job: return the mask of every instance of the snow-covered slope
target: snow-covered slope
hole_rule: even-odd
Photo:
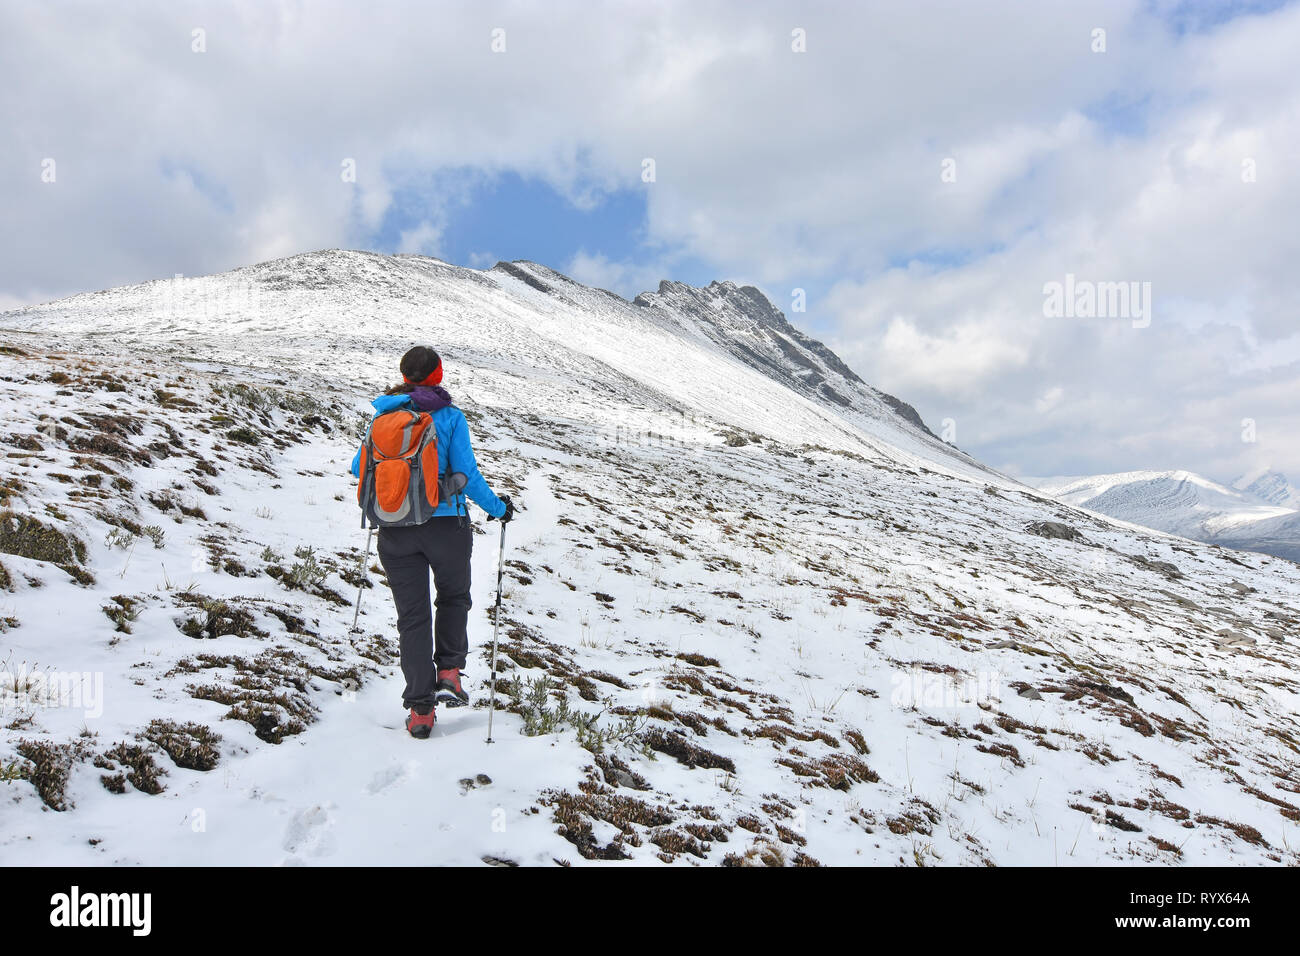
[[[1296,488],[1284,474],[1271,469],[1264,469],[1255,473],[1244,475],[1233,483],[1233,487],[1270,504],[1300,510],[1300,489]]]
[[[4,660],[0,856],[6,863],[359,863],[930,864],[1300,862],[1296,649],[1300,568],[1144,531],[1077,510],[996,475],[940,441],[742,288],[665,286],[636,305],[525,262],[477,272],[418,257],[332,252],[294,257],[217,276],[109,290],[0,316],[0,437],[9,466],[0,488],[0,660]],[[442,713],[432,741],[404,736],[391,604],[374,553],[366,563],[347,468],[370,396],[393,379],[396,357],[415,340],[434,344],[446,358],[448,386],[471,420],[484,473],[522,506],[509,530],[496,744],[483,744],[497,525],[479,524],[468,682],[476,707]],[[359,633],[349,632],[357,585],[364,586]]]
[[[1300,560],[1300,511],[1283,503],[1289,498],[1285,478],[1279,475],[1245,489],[1225,486],[1186,471],[1153,472],[1139,471],[1095,476],[1027,479],[1028,483],[1062,501],[1135,524],[1203,541]],[[1261,490],[1271,494],[1266,498],[1256,493]]]
[[[809,397],[824,406],[854,412],[854,422],[872,431],[869,423],[879,421],[893,422],[895,415],[931,439],[937,440],[911,405],[869,386],[822,343],[810,338],[796,328],[755,287],[716,281],[705,288],[695,288],[679,282],[663,281],[657,293],[641,293],[633,302],[650,310],[673,326],[705,338],[731,355],[796,392]]]
[[[311,360],[323,374],[390,376],[391,356],[374,345],[421,336],[438,343],[439,351],[459,360],[482,357],[496,365],[536,371],[550,379],[563,378],[569,386],[546,398],[561,397],[577,419],[596,412],[608,428],[636,428],[622,402],[606,415],[589,396],[616,390],[689,420],[697,417],[736,432],[843,449],[902,464],[935,460],[945,469],[1013,485],[929,434],[917,417],[898,413],[864,385],[847,404],[826,404],[775,386],[769,372],[729,356],[723,347],[682,329],[706,324],[695,311],[636,306],[602,290],[588,289],[543,266],[528,262],[500,263],[488,272],[465,269],[424,257],[328,251],[257,265],[218,277],[161,281],[79,296],[16,313],[27,323],[58,327],[90,310],[104,319],[86,330],[92,339],[149,345],[163,336],[187,342],[196,354],[214,346],[230,359],[298,365]]]

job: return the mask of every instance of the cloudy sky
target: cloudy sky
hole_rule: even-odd
[[[1229,0],[893,0],[869,3],[559,3],[415,2],[83,3],[1,1],[0,21],[0,308],[157,277],[204,274],[311,249],[341,247],[424,253],[479,268],[507,258],[530,258],[630,297],[668,277],[699,284],[721,277],[759,285],[793,320],[837,349],[867,380],[912,402],[937,431],[947,419],[957,443],[996,467],[1031,476],[1184,467],[1223,481],[1265,466],[1300,474],[1300,69],[1300,2]],[[1071,276],[1077,289],[1131,282],[1145,314],[1110,306],[1095,316],[1049,314],[1043,288]],[[790,312],[795,289],[806,291],[807,312]]]

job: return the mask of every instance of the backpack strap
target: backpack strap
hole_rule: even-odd
[[[464,527],[468,516],[468,510],[465,501],[464,487],[467,483],[467,478],[462,472],[445,471],[438,476],[439,493],[440,498],[449,497],[453,503],[458,520],[458,526]]]
[[[365,489],[367,482],[372,482],[375,463],[373,446],[371,442],[371,433],[374,423],[379,415],[375,415],[368,426],[362,440],[362,447],[365,460],[365,466],[359,478],[361,488]],[[368,510],[363,501],[360,527],[364,530],[367,526]]]

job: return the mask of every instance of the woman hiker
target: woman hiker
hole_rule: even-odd
[[[428,738],[434,725],[436,702],[453,708],[468,704],[468,695],[461,686],[460,674],[468,652],[467,621],[471,606],[470,571],[473,531],[458,496],[440,501],[429,520],[419,525],[379,528],[378,555],[388,579],[398,615],[401,667],[406,680],[403,705],[411,710],[405,724],[412,737]],[[446,473],[461,472],[467,479],[462,492],[492,517],[508,523],[515,513],[511,499],[495,495],[479,471],[471,444],[467,420],[441,383],[444,369],[437,353],[429,347],[417,346],[404,354],[399,365],[403,381],[372,401],[377,416],[400,409],[430,413],[435,429],[440,470]],[[436,616],[431,615],[429,577],[431,569],[436,591]],[[360,478],[360,448],[352,464],[352,474]]]

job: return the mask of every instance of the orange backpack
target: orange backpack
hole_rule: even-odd
[[[440,500],[438,448],[436,430],[430,414],[408,410],[397,410],[380,415],[373,421],[362,445],[357,493],[359,506],[363,509],[362,526],[368,519],[372,527],[397,527],[423,524],[430,519]]]

